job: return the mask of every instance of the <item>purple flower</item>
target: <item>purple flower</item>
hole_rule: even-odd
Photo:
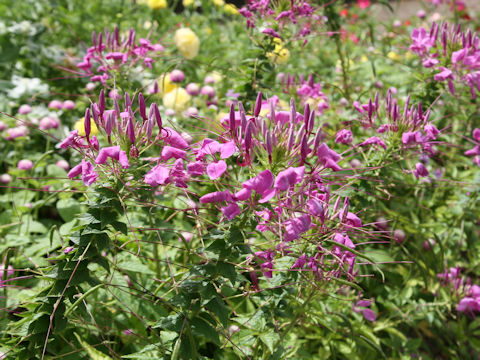
[[[164,185],[166,183],[170,176],[170,171],[167,167],[160,165],[158,165],[153,168],[145,175],[144,179],[145,183],[149,184],[150,186],[155,187],[160,185]]]
[[[81,174],[82,176],[82,181],[83,181],[85,185],[89,186],[94,182],[95,182],[98,177],[98,174],[94,171],[94,167],[93,166],[89,161],[83,160],[82,161],[82,162],[71,169],[69,173],[68,172],[68,177],[71,179]]]
[[[165,146],[162,150],[161,157],[163,161],[166,161],[172,158],[179,159],[179,158],[186,159],[186,151],[170,146]]]
[[[18,113],[23,115],[28,114],[30,113],[32,109],[31,106],[27,104],[23,104],[23,106],[22,104],[18,110]]]
[[[125,152],[125,151],[120,150],[120,146],[114,146],[110,147],[102,148],[99,153],[95,161],[96,164],[105,164],[108,158],[110,158],[113,160],[117,160],[124,169],[129,168],[128,158]]]
[[[278,173],[274,184],[274,188],[281,191],[285,191],[290,187],[301,182],[303,178],[305,171],[305,166],[295,168],[291,167]]]
[[[198,161],[196,162],[192,162],[187,164],[187,173],[193,176],[199,176],[204,174],[204,165],[202,162]]]
[[[387,147],[384,141],[379,138],[374,136],[369,138],[363,142],[359,144],[359,146],[376,145],[380,146],[385,149],[387,149]]]
[[[347,129],[341,129],[336,135],[335,143],[347,144],[350,144],[353,140],[353,135],[351,131]]]
[[[285,241],[289,242],[299,238],[301,234],[309,230],[311,226],[311,220],[310,215],[306,214],[299,217],[288,220],[285,223]]]
[[[277,38],[281,38],[280,36],[274,29],[270,28],[267,28],[262,31],[262,33],[263,33],[270,36]]]
[[[225,191],[219,191],[211,193],[205,195],[200,198],[200,202],[203,204],[208,203],[214,203],[226,201],[231,201],[232,197],[229,191],[227,190]]]
[[[183,71],[176,69],[170,73],[170,80],[175,83],[180,82],[181,82],[185,79],[185,75],[184,75]]]
[[[32,169],[34,165],[32,161],[27,159],[23,159],[19,161],[17,165],[17,168],[21,170],[30,170]]]
[[[416,178],[428,176],[429,173],[424,164],[420,162],[417,162],[415,166],[414,174],[416,177]]]
[[[208,175],[211,180],[214,180],[218,178],[225,172],[227,168],[227,163],[223,160],[219,160],[221,161],[211,163],[208,165],[206,170]]]
[[[233,203],[226,206],[227,207],[222,207],[221,210],[224,216],[229,220],[231,220],[241,213],[241,209],[240,208],[237,204]]]
[[[272,187],[274,179],[273,175],[271,171],[267,169],[259,173],[257,176],[246,181],[242,185],[243,187],[250,190],[254,190],[258,193],[263,195],[266,192]]]

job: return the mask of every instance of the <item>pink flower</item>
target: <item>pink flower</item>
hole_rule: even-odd
[[[201,88],[200,94],[203,95],[207,96],[209,98],[213,98],[215,95],[215,90],[212,86],[206,85]]]
[[[250,198],[251,196],[252,190],[244,188],[241,190],[240,190],[234,194],[234,199],[240,201],[244,201]]]
[[[429,172],[428,171],[423,163],[419,162],[420,163],[416,163],[414,173],[414,174],[418,180],[419,177],[423,177],[428,176]]]
[[[270,28],[267,28],[262,31],[262,33],[263,33],[270,36],[277,38],[281,38],[280,36],[274,29]]]
[[[57,166],[62,169],[66,171],[68,171],[70,167],[68,162],[65,160],[61,159],[56,162],[56,166]]]
[[[95,182],[98,177],[98,174],[94,171],[94,167],[93,166],[89,161],[83,160],[82,161],[82,162],[71,169],[67,176],[71,179],[81,174],[82,176],[82,181],[83,181],[85,185],[89,186],[94,182]]]
[[[65,100],[63,104],[63,108],[67,110],[71,110],[75,108],[75,104],[74,102],[70,100]]]
[[[27,104],[23,104],[23,106],[22,104],[18,110],[18,113],[23,115],[28,114],[30,113],[32,109],[31,106]]]
[[[480,130],[479,128],[475,128],[473,131],[473,137],[476,141],[480,143]]]
[[[186,90],[189,95],[193,96],[197,96],[200,92],[200,88],[198,84],[194,83],[190,83],[186,86]]]
[[[285,241],[289,242],[299,238],[301,234],[309,230],[311,226],[311,219],[309,215],[306,214],[299,217],[285,221]]]
[[[53,100],[48,104],[48,108],[52,109],[56,109],[61,110],[63,107],[63,103],[61,101],[57,100]]]
[[[32,161],[27,159],[23,159],[19,161],[17,165],[17,168],[23,170],[30,170],[32,169],[34,165]]]
[[[434,75],[434,80],[439,81],[444,81],[448,79],[454,79],[453,74],[451,70],[444,67],[440,67],[441,70],[443,70],[439,73]]]
[[[193,176],[199,176],[204,174],[204,165],[202,162],[198,161],[196,162],[192,162],[187,164],[187,173]]]
[[[242,185],[243,187],[250,190],[254,190],[258,193],[263,195],[267,191],[270,189],[273,183],[274,179],[273,175],[271,171],[267,169],[259,173],[257,176],[246,181]]]
[[[207,203],[214,203],[226,201],[231,201],[232,197],[229,191],[227,190],[225,191],[219,191],[211,193],[205,195],[200,198],[200,202],[204,204]]]
[[[231,220],[241,213],[241,209],[240,208],[237,204],[233,203],[225,207],[222,207],[221,210],[224,216],[229,220]]]
[[[341,129],[336,135],[335,143],[347,144],[351,143],[353,140],[353,135],[351,131],[347,129]]]
[[[322,143],[317,150],[317,155],[320,162],[322,162],[325,167],[328,168],[332,169],[333,171],[337,171],[341,170],[340,165],[339,167],[337,163],[340,158],[341,158],[339,154],[332,150],[324,143]]]
[[[179,158],[186,159],[186,152],[183,150],[173,147],[169,146],[165,146],[162,150],[161,157],[163,161],[166,161],[172,158],[179,159]]]
[[[218,178],[225,172],[227,168],[227,163],[223,160],[219,160],[221,161],[211,163],[208,165],[206,170],[208,175],[211,180],[214,180]]]
[[[411,38],[413,42],[414,43],[410,46],[410,50],[415,53],[421,56],[427,53],[432,46],[432,40],[424,28],[418,28],[420,29],[415,29],[412,31]]]
[[[369,138],[363,142],[358,145],[360,146],[373,145],[377,145],[383,147],[381,148],[387,149],[387,147],[384,141],[379,138],[374,136]]]
[[[188,148],[188,144],[185,140],[179,133],[172,129],[168,127],[163,127],[161,132],[164,143],[168,144],[174,147],[179,149],[183,149]]]
[[[278,173],[274,184],[274,188],[281,191],[285,191],[290,187],[301,182],[303,178],[305,170],[305,166],[295,168],[291,167]]]
[[[185,75],[184,75],[183,71],[176,69],[170,73],[170,80],[175,83],[180,82],[181,82],[185,79]]]
[[[149,184],[150,186],[154,187],[165,184],[169,178],[170,174],[170,170],[166,167],[161,165],[158,165],[153,168],[145,175],[144,179],[145,183]]]
[[[113,160],[117,160],[124,169],[129,168],[129,164],[127,155],[126,155],[125,151],[120,150],[120,146],[114,146],[110,147],[102,148],[99,153],[95,161],[96,164],[105,164],[108,158],[110,158]]]
[[[39,129],[42,130],[56,129],[59,127],[60,123],[60,121],[56,118],[54,118],[47,116],[43,118],[42,118],[39,123]]]

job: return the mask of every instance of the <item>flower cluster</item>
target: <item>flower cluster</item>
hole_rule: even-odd
[[[454,81],[460,81],[469,87],[472,98],[475,98],[476,92],[480,90],[480,40],[471,30],[462,31],[460,25],[457,26],[444,23],[440,25],[434,22],[428,32],[423,28],[413,29],[411,37],[412,43],[409,49],[420,57],[425,68],[434,68],[437,72],[433,77],[435,81],[447,82],[449,90],[454,95],[455,91]]]
[[[103,33],[96,34],[94,31],[92,34],[92,41],[93,45],[89,47],[81,62],[77,63],[77,67],[82,70],[85,75],[90,77],[91,82],[100,82],[104,84],[112,75],[111,73],[118,70],[123,67],[132,67],[140,64],[145,67],[151,67],[155,57],[164,50],[163,46],[159,44],[153,44],[147,39],[141,38],[137,44],[135,31],[131,28],[127,36],[121,36],[117,26],[112,33],[107,30]]]
[[[437,274],[437,277],[442,280],[445,285],[449,285],[453,287],[456,293],[462,297],[457,306],[457,311],[467,313],[473,315],[480,312],[480,286],[471,283],[470,278],[461,277],[461,269],[457,267],[451,267],[443,273]]]
[[[480,129],[476,127],[473,131],[472,135],[475,143],[476,144],[472,149],[465,151],[465,155],[469,156],[473,156],[473,161],[476,165],[480,166]]]
[[[299,29],[293,38],[304,38],[312,32],[312,28],[321,22],[321,17],[316,14],[317,9],[312,6],[310,2],[301,0],[294,0],[290,1],[283,6],[280,6],[275,2],[267,0],[249,0],[247,5],[243,7],[238,11],[246,18],[246,23],[247,29],[258,27],[261,21],[262,33],[275,38],[281,38],[281,33],[288,25],[293,24]]]

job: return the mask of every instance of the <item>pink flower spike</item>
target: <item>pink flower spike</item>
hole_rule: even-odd
[[[221,210],[224,216],[229,220],[231,220],[241,213],[241,209],[240,208],[237,204],[233,203],[225,207],[221,208]]]
[[[179,159],[179,158],[186,159],[186,152],[183,150],[173,147],[169,146],[165,146],[162,150],[161,157],[163,161],[166,161],[172,158]]]
[[[227,163],[223,160],[219,160],[221,161],[211,163],[208,165],[206,170],[208,175],[211,180],[214,180],[218,178],[225,172],[227,168]]]
[[[273,183],[274,179],[273,175],[271,171],[267,169],[261,172],[255,177],[248,180],[243,183],[242,186],[247,189],[254,190],[260,194],[266,193],[265,192],[270,189]]]

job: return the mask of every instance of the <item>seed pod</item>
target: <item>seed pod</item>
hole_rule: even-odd
[[[98,106],[98,108],[100,116],[102,116],[105,110],[105,95],[104,90],[103,88],[100,92]]]
[[[146,111],[146,105],[144,97],[142,93],[139,93],[138,99],[139,101],[139,111],[140,115],[145,122],[147,120]]]
[[[87,138],[88,139],[90,135],[91,129],[91,124],[90,109],[87,107],[85,111],[84,125],[85,135]]]

